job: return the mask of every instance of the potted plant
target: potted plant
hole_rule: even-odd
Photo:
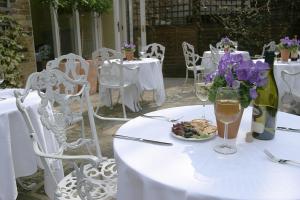
[[[225,37],[221,39],[220,46],[221,47],[224,49],[224,52],[229,52],[230,48],[234,46],[232,42],[228,37]]]
[[[136,46],[132,43],[124,43],[123,47],[122,49],[124,53],[127,60],[133,60],[134,58],[134,54]]]
[[[285,37],[281,39],[280,38],[280,43],[278,45],[278,49],[280,50],[281,58],[282,61],[286,62],[288,61],[292,46],[292,39],[291,41],[287,35],[286,37]]]
[[[211,88],[209,92],[209,99],[211,102],[215,102],[217,90],[221,87],[230,87],[238,89],[239,97],[242,108],[248,107],[252,100],[256,99],[257,95],[257,89],[264,86],[268,82],[267,75],[269,64],[259,61],[255,63],[251,60],[243,60],[242,54],[234,54],[226,53],[221,59],[218,66],[217,70],[206,77],[208,81],[212,81],[213,83]],[[235,138],[237,134],[242,114],[236,122],[229,124],[228,128],[229,132],[228,138]],[[224,124],[217,119],[217,124],[219,136],[222,136],[224,132]]]

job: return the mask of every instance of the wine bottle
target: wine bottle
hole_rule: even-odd
[[[258,96],[255,100],[253,105],[252,124],[251,128],[253,137],[257,139],[265,140],[269,140],[273,139],[275,135],[276,121],[276,116],[278,108],[278,91],[275,80],[273,72],[274,60],[275,55],[273,51],[265,51],[265,62],[269,64],[270,69],[268,72],[268,80],[267,84],[263,87],[257,90]]]

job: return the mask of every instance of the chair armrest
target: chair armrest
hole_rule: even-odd
[[[201,59],[204,58],[198,55],[199,54],[193,54],[195,55],[195,59],[196,63],[201,57]]]
[[[37,142],[35,141],[33,141],[33,148],[36,154],[41,157],[55,159],[67,160],[72,161],[76,161],[80,160],[89,162],[90,163],[94,166],[98,166],[98,165],[101,161],[98,157],[91,155],[52,155],[41,152]]]

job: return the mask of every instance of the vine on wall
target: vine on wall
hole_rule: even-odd
[[[55,7],[69,11],[71,11],[74,5],[76,5],[76,8],[80,10],[85,10],[94,11],[98,13],[102,13],[107,11],[111,8],[113,3],[112,0],[37,0],[44,4],[49,5],[51,5]]]
[[[0,64],[1,70],[3,70],[5,74],[5,78],[4,82],[0,86],[1,88],[10,87],[21,87],[22,85],[21,75],[19,66],[22,61],[23,57],[22,51],[24,46],[20,45],[20,40],[23,35],[22,28],[13,18],[7,15],[1,14],[0,15]]]

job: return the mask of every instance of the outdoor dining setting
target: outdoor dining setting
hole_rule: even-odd
[[[300,199],[300,124],[300,43],[299,36],[300,8],[296,0],[285,2],[280,1],[232,0],[211,1],[195,0],[158,1],[152,0],[84,0],[69,1],[61,0],[5,0],[0,2],[0,200],[174,200],[227,199]]]

